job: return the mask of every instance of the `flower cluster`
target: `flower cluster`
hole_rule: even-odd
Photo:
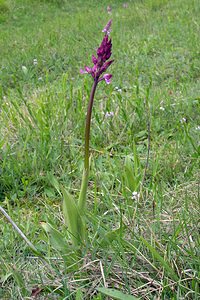
[[[111,80],[112,76],[111,74],[105,74],[101,76],[113,62],[115,60],[108,60],[111,56],[112,52],[111,53],[112,45],[111,39],[109,39],[110,29],[112,22],[112,20],[110,20],[102,31],[103,33],[104,31],[105,35],[98,49],[97,48],[96,56],[92,55],[92,61],[94,65],[91,68],[85,65],[85,69],[80,69],[80,73],[86,73],[91,74],[95,81],[99,82],[103,80],[105,80],[107,84],[109,84]]]
[[[139,200],[140,194],[140,193],[135,191],[133,192],[132,193],[132,199],[135,200]]]

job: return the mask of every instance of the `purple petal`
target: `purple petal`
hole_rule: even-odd
[[[92,69],[90,67],[86,66],[85,67],[85,71],[90,74],[91,72],[92,74]]]
[[[92,72],[95,73],[97,72],[98,66],[95,64],[92,68]]]
[[[92,56],[92,62],[95,64],[97,64],[98,60],[93,54]]]
[[[105,72],[109,66],[113,63],[114,60],[110,60],[110,61],[104,63],[102,67],[101,68],[101,73]]]
[[[83,74],[87,73],[85,70],[81,69],[80,68],[80,73]]]
[[[112,76],[112,74],[105,74],[103,77],[107,84],[110,84]]]

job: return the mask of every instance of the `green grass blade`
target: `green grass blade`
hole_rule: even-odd
[[[143,243],[149,250],[154,257],[159,261],[162,266],[167,272],[171,277],[173,280],[178,281],[179,281],[179,279],[177,275],[172,268],[169,263],[165,260],[164,259],[156,250],[153,246],[148,243],[143,237],[140,237],[140,238]]]
[[[125,300],[136,300],[140,299],[135,297],[134,296],[125,294],[122,292],[115,289],[113,289],[101,287],[101,288],[96,289],[101,293],[105,295],[114,298],[112,299]]]
[[[56,190],[59,194],[61,197],[60,186],[60,185],[58,181],[54,175],[50,172],[49,172],[47,176],[48,179],[50,183]]]
[[[110,245],[111,245],[111,244],[113,241],[118,239],[120,235],[121,231],[121,228],[117,228],[117,229],[107,232],[103,237],[99,244],[101,248],[102,247],[106,247]]]
[[[125,161],[125,166],[124,164],[125,170],[125,176],[128,188],[132,191],[135,191],[137,187],[136,179],[134,175],[133,168],[133,163],[130,157],[128,156],[126,156]]]

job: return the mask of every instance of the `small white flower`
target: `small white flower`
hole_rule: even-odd
[[[122,89],[116,86],[114,89],[114,90],[118,92],[122,92]]]
[[[199,130],[200,130],[200,125],[199,125],[194,129]]]
[[[114,112],[110,111],[112,112],[106,112],[105,117],[105,118],[109,118],[114,116]]]
[[[140,196],[140,193],[135,191],[133,192],[132,193],[132,199],[134,200],[138,200]]]
[[[41,81],[44,79],[41,77],[39,77],[38,80]]]
[[[194,241],[192,237],[192,235],[190,235],[189,238],[190,242],[193,243],[194,243]]]
[[[108,14],[112,14],[112,9],[110,5],[108,5],[107,8],[107,12]]]
[[[36,58],[33,60],[33,64],[36,65],[38,64],[38,62]]]
[[[123,3],[123,8],[128,8],[128,3]]]
[[[22,66],[22,70],[25,75],[28,73],[28,70],[26,66]]]
[[[182,124],[187,122],[187,120],[184,116],[181,120],[180,118],[180,121]]]
[[[166,109],[162,106],[161,105],[159,109],[163,111]]]
[[[121,93],[122,92],[122,88],[121,90],[117,85],[114,89],[115,91]]]

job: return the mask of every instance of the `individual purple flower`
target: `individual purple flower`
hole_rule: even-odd
[[[104,81],[108,84],[110,84],[112,76],[112,74],[104,74],[98,81],[106,80]]]
[[[108,60],[111,56],[112,52],[111,53],[112,47],[112,42],[109,38],[108,36],[110,32],[110,28],[113,20],[109,20],[109,21],[105,27],[102,31],[106,33],[99,47],[96,52],[96,56],[92,54],[92,59],[93,67],[84,66],[86,67],[84,69],[80,69],[80,73],[82,74],[87,73],[92,75],[93,79],[97,82],[104,80],[108,85],[111,81],[112,74],[105,74],[101,76],[108,68],[113,62],[115,60]]]

